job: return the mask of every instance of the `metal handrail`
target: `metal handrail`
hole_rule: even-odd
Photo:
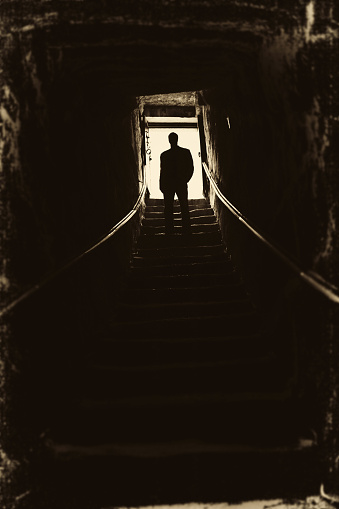
[[[93,251],[109,239],[133,217],[139,208],[146,192],[146,182],[144,179],[142,188],[135,204],[125,217],[119,221],[116,225],[111,228],[108,233],[94,244],[79,255],[75,257],[58,269],[53,272],[38,283],[30,288],[6,306],[0,311],[0,319],[20,303],[34,294],[68,269],[85,256]]]
[[[266,237],[242,214],[236,208],[223,194],[220,190],[214,178],[212,173],[205,162],[202,162],[203,168],[216,194],[221,201],[236,218],[241,222],[258,238],[272,251],[281,259],[309,285],[324,295],[333,302],[339,303],[339,292],[338,288],[322,278],[320,275],[312,271],[304,271],[288,256],[282,252],[282,250]]]

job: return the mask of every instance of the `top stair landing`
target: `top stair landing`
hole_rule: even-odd
[[[189,206],[193,207],[202,208],[205,206],[209,208],[210,206],[208,200],[205,198],[199,198],[197,199],[189,199],[188,202]],[[158,207],[156,206],[163,207],[164,205],[164,201],[163,199],[153,198],[148,198],[147,201],[147,208]],[[177,198],[174,201],[174,206],[180,206],[179,201]]]

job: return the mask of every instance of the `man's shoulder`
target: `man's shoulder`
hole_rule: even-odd
[[[178,147],[182,152],[183,154],[187,155],[191,153],[189,149],[182,147]]]
[[[160,157],[165,157],[169,155],[171,150],[172,149],[169,149],[161,153]]]

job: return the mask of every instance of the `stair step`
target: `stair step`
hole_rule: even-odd
[[[223,274],[230,274],[234,272],[234,266],[227,260],[225,259],[221,261],[204,262],[196,263],[192,262],[190,263],[171,263],[144,267],[140,266],[136,267],[131,267],[130,273],[130,277],[143,277],[162,276],[169,275],[174,276],[198,274],[214,274],[218,273]]]
[[[156,258],[154,257],[169,258],[172,256],[197,256],[218,255],[225,254],[225,247],[220,243],[214,244],[216,245],[200,246],[184,245],[184,244],[173,246],[161,246],[157,245],[152,247],[145,247],[137,246],[136,250],[136,254],[144,258],[149,257]]]
[[[57,500],[63,501],[64,492],[80,493],[88,508],[92,499],[93,507],[154,505],[159,503],[229,501],[235,496],[240,501],[261,496],[293,496],[301,494],[300,471],[308,482],[316,480],[315,486],[319,487],[319,476],[312,457],[297,441],[308,432],[302,406],[293,394],[294,381],[293,361],[286,356],[282,359],[281,338],[262,333],[264,324],[247,297],[239,275],[228,259],[213,211],[205,199],[188,201],[193,233],[189,236],[182,235],[180,206],[177,200],[174,207],[175,235],[164,235],[164,200],[148,200],[141,235],[138,241],[130,273],[118,307],[114,308],[110,322],[102,322],[88,349],[70,375],[72,383],[64,400],[50,407],[51,462],[40,474]]]
[[[146,277],[142,274],[138,275],[130,274],[127,280],[127,285],[129,289],[140,288],[186,288],[207,287],[205,286],[236,284],[239,280],[239,275],[234,270],[233,272],[220,274],[216,273],[204,274],[206,273],[201,274],[197,273],[177,275],[150,275]]]
[[[185,362],[197,362],[204,361],[209,362],[223,359],[234,360],[241,359],[245,360],[262,356],[276,347],[273,337],[256,334],[244,336],[225,336],[186,338],[146,338],[118,339],[110,337],[101,337],[96,340],[92,351],[88,354],[90,361],[104,365],[127,366],[140,366],[146,362],[148,365],[157,364],[173,363],[178,361]]]
[[[165,247],[170,248],[174,247],[213,246],[221,242],[221,235],[219,231],[213,232],[204,232],[202,233],[194,232],[188,237],[184,235],[180,234],[167,235],[163,234],[145,235],[142,234],[139,238],[137,245],[137,249],[142,248],[151,248],[153,247],[158,248]]]
[[[45,463],[39,474],[41,480],[40,485],[46,486],[51,494],[50,499],[56,501],[58,507],[64,507],[64,500],[83,500],[76,507],[128,507],[153,506],[191,503],[194,500],[204,504],[219,503],[226,500],[230,503],[239,504],[249,501],[261,500],[264,493],[266,500],[306,500],[310,493],[316,493],[321,482],[320,463],[316,447],[309,441],[298,442],[297,438],[293,443],[287,441],[283,446],[260,446],[253,447],[235,444],[231,446],[216,442],[193,440],[135,444],[114,442],[97,446],[73,446],[69,444],[55,443],[51,446],[52,455],[57,461],[53,463]]]
[[[191,211],[190,215],[191,217],[191,225],[206,224],[218,224],[214,215],[213,214],[194,216]],[[161,226],[165,226],[165,220],[164,215],[160,217],[146,217],[143,219],[142,226],[144,227]],[[180,226],[182,223],[181,214],[174,214],[174,224]]]
[[[256,313],[252,312],[226,315],[228,314],[212,316],[203,316],[192,318],[184,318],[141,321],[129,322],[131,321],[124,321],[107,324],[107,335],[113,334],[115,338],[129,338],[138,337],[142,338],[149,337],[149,338],[162,337],[166,338],[173,337],[199,337],[205,334],[206,336],[218,334],[227,336],[236,334],[243,335],[255,333],[259,331],[261,326],[261,321]]]
[[[133,258],[131,268],[142,267],[150,267],[155,268],[156,266],[160,266],[164,267],[173,265],[177,266],[181,265],[188,266],[200,264],[200,266],[211,266],[214,264],[220,264],[220,268],[225,264],[227,264],[233,268],[233,266],[227,257],[225,253],[221,252],[218,254],[197,255],[179,256],[171,255],[167,257],[165,256],[158,256],[152,257],[148,256],[144,257],[136,255]]]
[[[207,205],[209,206],[209,204],[206,198],[195,198],[191,199],[188,199],[188,204],[190,205],[194,205],[198,207],[201,206],[203,207]],[[164,206],[164,199],[162,198],[148,198],[146,201],[146,207],[153,206]],[[179,201],[176,197],[176,199],[174,199],[174,206],[181,206],[179,205]]]
[[[185,440],[176,440],[178,441],[151,443],[121,443],[119,442],[86,446],[57,443],[51,444],[56,455],[60,458],[67,460],[73,458],[86,457],[102,457],[104,456],[144,458],[166,458],[176,456],[199,454],[207,454],[211,453],[215,454],[236,453],[241,455],[251,453],[268,453],[281,452],[281,446],[255,446],[235,444],[228,444],[211,441]],[[308,450],[316,445],[311,439],[300,437],[286,447],[286,451],[295,451]]]
[[[131,321],[142,320],[151,320],[155,318],[173,318],[205,316],[227,313],[229,314],[253,311],[252,303],[246,298],[240,300],[197,302],[178,302],[169,304],[167,303],[153,303],[138,305],[124,304],[126,305],[120,305],[117,314],[118,320],[127,320]]]
[[[210,207],[202,208],[198,208],[190,205],[189,210],[190,216],[191,218],[205,216],[210,215],[214,217],[214,210]],[[144,216],[146,219],[151,218],[164,218],[164,208],[158,207],[147,207],[145,210]],[[178,208],[174,208],[174,220],[181,217],[180,207],[176,207]]]
[[[251,391],[262,392],[269,386],[271,392],[283,389],[285,379],[281,370],[272,356],[267,356],[258,358],[230,361],[224,360],[209,362],[179,362],[154,365],[130,366],[102,366],[98,365],[84,370],[80,379],[81,393],[89,397],[95,397],[100,394],[101,398],[116,398],[141,397],[147,395],[158,395],[164,397],[168,395],[178,395],[183,392],[187,394],[198,392],[202,394],[206,393],[211,394],[217,389],[224,394],[237,394]]]
[[[218,223],[212,222],[214,223],[202,224],[191,224],[191,229],[192,233],[209,233],[220,232]],[[165,233],[165,225],[158,225],[154,226],[142,225],[142,235],[157,235]],[[175,224],[174,229],[174,234],[181,234],[182,230],[182,226]]]
[[[210,208],[210,206],[206,200],[201,200],[201,202],[197,202],[194,200],[189,200],[188,203],[189,210],[206,210],[204,209]],[[158,200],[157,203],[153,204],[146,204],[146,211],[149,212],[164,212],[164,201],[162,200]],[[178,200],[174,200],[173,209],[176,213],[181,211],[180,204]]]
[[[78,405],[69,408],[67,414],[59,414],[55,416],[52,434],[55,439],[77,444],[98,444],[112,441],[149,442],[190,439],[207,440],[212,439],[225,444],[244,443],[255,445],[269,444],[295,435],[304,424],[297,405],[286,399],[283,391],[276,392],[270,389],[261,393],[253,391],[234,394],[230,393],[195,393],[138,395],[134,397],[117,399],[106,398],[90,398],[80,400]]]
[[[244,286],[238,283],[224,285],[211,283],[207,286],[169,288],[165,287],[153,288],[134,288],[132,292],[126,289],[122,292],[121,299],[122,303],[136,304],[141,302],[151,304],[149,303],[160,302],[166,303],[183,301],[184,302],[206,302],[209,298],[215,302],[220,300],[224,301],[244,298]]]

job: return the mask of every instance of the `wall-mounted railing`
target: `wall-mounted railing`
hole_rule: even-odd
[[[92,252],[116,234],[125,224],[129,222],[136,213],[141,205],[145,196],[146,190],[146,183],[144,178],[143,185],[136,202],[133,207],[124,218],[123,218],[109,230],[110,231],[106,234],[87,249],[77,256],[73,258],[61,267],[50,274],[38,283],[27,290],[9,304],[0,310],[0,319],[10,311],[14,309],[17,305],[33,295],[70,268],[87,255]]]
[[[236,208],[224,195],[220,190],[216,182],[212,173],[205,162],[203,162],[203,168],[215,193],[220,200],[235,217],[242,223],[272,251],[304,281],[330,300],[336,303],[339,303],[339,292],[338,288],[322,278],[320,275],[312,271],[304,271],[280,248],[270,240],[240,212]]]

